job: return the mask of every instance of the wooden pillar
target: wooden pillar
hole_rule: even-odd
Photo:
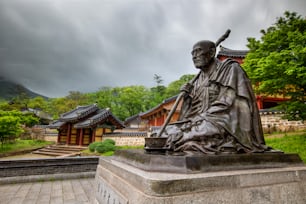
[[[101,141],[103,141],[103,137],[106,132],[106,129],[104,128],[102,128],[102,132]]]
[[[263,97],[259,96],[256,97],[256,101],[258,108],[259,109],[263,109]]]
[[[67,134],[66,145],[69,145],[70,144],[71,134],[71,130],[72,124],[68,123],[67,127],[68,129],[67,130]]]
[[[79,139],[78,144],[80,146],[84,145],[83,144],[83,128],[81,128],[80,131]]]
[[[157,114],[153,115],[155,116],[154,119],[154,126],[157,126]]]
[[[91,143],[95,141],[96,133],[96,128],[93,128],[93,131],[92,136],[90,142]]]
[[[60,141],[61,133],[60,129],[56,129],[58,130],[58,135],[57,142],[59,145]]]

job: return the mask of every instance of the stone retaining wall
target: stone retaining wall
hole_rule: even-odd
[[[92,172],[96,171],[97,165],[98,165],[99,157],[69,157],[65,158],[56,158],[34,159],[8,160],[0,161],[0,179],[4,177],[27,176],[34,175],[57,174],[64,173],[73,173],[88,172]]]
[[[106,134],[102,136],[103,140],[107,139],[111,139],[115,141],[116,142],[116,146],[126,146],[124,145],[131,146],[139,146],[144,145],[145,142],[144,139],[147,135],[147,133],[145,132],[142,132],[138,133],[118,133]]]
[[[306,125],[305,121],[300,120],[298,121],[290,121],[286,119],[283,119],[284,114],[280,112],[265,112],[260,114],[264,133],[283,132],[288,132],[297,131],[306,130]]]

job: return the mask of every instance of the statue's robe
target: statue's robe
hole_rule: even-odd
[[[255,98],[250,81],[244,71],[236,61],[228,59],[223,62],[216,60],[216,68],[210,73],[206,74],[202,71],[194,84],[194,88],[189,95],[185,96],[180,115],[179,121],[173,124],[168,125],[163,136],[168,137],[167,146],[173,150],[179,152],[186,151],[195,151],[210,154],[220,153],[224,152],[231,153],[261,152],[269,149],[265,145],[260,118]]]

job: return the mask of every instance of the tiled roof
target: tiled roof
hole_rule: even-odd
[[[62,114],[59,120],[61,121],[68,122],[73,122],[81,119],[98,110],[98,108],[96,104],[92,104],[92,105],[83,106],[79,106],[75,109],[66,113]]]
[[[235,50],[229,49],[225,47],[220,46],[220,50],[217,55],[220,56],[235,57],[240,57],[244,58],[247,54],[250,51],[246,50]]]
[[[81,122],[79,122],[75,124],[74,125],[75,128],[86,128],[94,126],[98,124],[98,123],[102,123],[108,120],[108,121],[114,125],[118,128],[123,128],[125,127],[122,122],[122,121],[116,118],[109,110],[110,109],[99,109],[96,114]]]
[[[143,117],[157,110],[158,110],[164,106],[162,105],[164,105],[170,102],[175,101],[178,95],[174,95],[176,96],[173,96],[164,100],[162,103],[151,109],[145,112],[139,114],[140,117]]]
[[[124,123],[125,125],[135,120],[140,120],[140,116],[142,113],[138,114],[132,116],[125,119]]]
[[[38,109],[27,108],[25,111],[26,113],[27,111],[32,113],[36,115],[38,117],[42,119],[50,120],[51,122],[52,118],[51,115],[50,115],[47,113]]]
[[[58,120],[56,121],[55,121],[48,125],[47,127],[51,129],[58,129],[59,128],[67,122],[60,121]]]

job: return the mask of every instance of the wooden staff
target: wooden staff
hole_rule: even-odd
[[[157,135],[157,137],[161,137],[161,136],[164,131],[166,127],[169,123],[172,117],[175,112],[180,101],[184,96],[186,93],[185,91],[181,91],[179,95],[177,96],[176,100],[163,125],[161,129]],[[225,34],[220,37],[216,42],[216,47],[223,41],[228,37],[231,31],[229,28],[225,33]],[[192,86],[198,78],[201,72],[201,71],[189,82]]]

